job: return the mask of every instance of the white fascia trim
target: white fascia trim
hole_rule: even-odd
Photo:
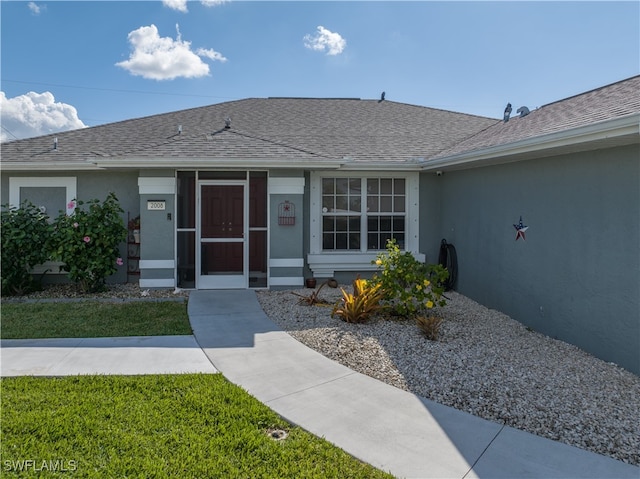
[[[282,258],[280,259],[269,259],[269,267],[304,267],[304,258]]]
[[[72,214],[75,208],[74,204],[72,208],[68,208],[72,201],[76,199],[77,193],[77,177],[9,177],[9,202],[12,207],[20,207],[20,189],[23,187],[33,187],[37,188],[54,187],[64,187],[66,191],[66,211],[67,215]]]
[[[171,288],[175,287],[175,279],[140,279],[139,284],[140,288]]]
[[[303,285],[304,279],[303,277],[269,277],[269,286],[293,286],[297,287]]]
[[[240,158],[231,160],[227,158],[179,158],[180,170],[193,169],[265,169],[337,169],[345,164],[345,160],[321,159],[317,160],[291,160],[245,159]],[[137,169],[152,168],[170,168],[175,169],[177,163],[176,158],[159,157],[155,158],[126,158],[91,160],[91,165],[100,168],[133,168]]]
[[[631,135],[640,135],[640,114],[633,114],[623,117],[604,121],[584,126],[547,134],[514,142],[462,153],[434,160],[426,161],[423,166],[423,171],[429,171],[448,166],[453,166],[485,160],[494,160],[498,158],[566,146]]]
[[[270,176],[268,180],[268,192],[270,195],[275,194],[304,194],[305,177],[281,178]]]
[[[176,177],[138,177],[139,194],[174,194],[176,187]]]
[[[175,265],[175,260],[139,260],[139,269],[174,269]]]
[[[38,161],[40,162],[21,161],[19,162],[0,162],[0,168],[4,171],[62,171],[66,172],[78,170],[87,171],[85,170],[96,171],[102,170],[94,164],[83,162],[59,162],[57,161],[53,162]]]

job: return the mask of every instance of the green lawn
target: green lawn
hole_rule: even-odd
[[[0,444],[2,477],[11,477],[188,478],[370,478],[392,477],[362,463],[327,442],[285,422],[279,416],[238,387],[231,384],[221,375],[193,375],[114,376],[81,376],[58,378],[40,378],[26,377],[1,379],[2,407],[0,413],[2,436]],[[270,427],[287,430],[290,436],[279,442],[267,436]],[[58,467],[58,474],[42,470],[43,464],[51,469]],[[26,472],[15,472],[22,466],[28,468]]]
[[[188,335],[192,333],[187,314],[187,306],[185,302],[164,301],[158,302],[132,302],[120,303],[89,301],[78,302],[2,303],[0,337],[4,339],[40,338],[105,337],[167,335]]]

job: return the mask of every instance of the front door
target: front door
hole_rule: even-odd
[[[245,209],[245,192],[246,182],[236,181],[207,181],[200,183],[200,207],[198,235],[199,248],[197,249],[198,281],[197,288],[202,289],[247,288],[247,253],[245,231],[247,225]]]

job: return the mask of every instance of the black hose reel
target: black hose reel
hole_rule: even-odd
[[[439,254],[439,264],[445,267],[450,274],[443,284],[445,291],[448,291],[454,289],[456,284],[458,273],[458,267],[456,250],[453,244],[447,243],[446,239],[442,239]]]

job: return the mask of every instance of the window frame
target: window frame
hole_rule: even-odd
[[[360,255],[368,258],[385,249],[367,249],[368,244],[368,220],[369,214],[366,210],[367,184],[370,179],[395,178],[401,178],[405,180],[405,246],[403,250],[417,253],[419,246],[419,174],[415,172],[389,172],[379,171],[361,172],[311,171],[310,176],[310,255]],[[323,197],[322,183],[324,178],[357,178],[361,180],[361,194],[364,198],[359,215],[361,219],[360,232],[360,249],[341,249],[324,250],[322,238],[323,232],[323,219],[326,215],[322,213]],[[393,216],[394,213],[374,212],[376,216]],[[355,216],[351,214],[340,214],[332,216]]]

